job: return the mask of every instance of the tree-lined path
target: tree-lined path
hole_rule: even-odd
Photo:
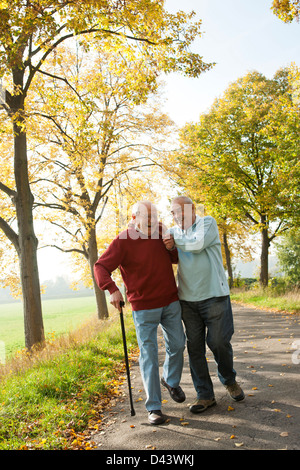
[[[187,396],[186,402],[178,404],[171,400],[167,391],[163,388],[163,411],[169,418],[168,422],[160,426],[151,426],[148,422],[144,404],[145,398],[137,362],[131,366],[131,376],[136,416],[131,417],[127,383],[124,384],[124,396],[117,401],[103,421],[104,425],[101,431],[92,437],[99,450],[147,450],[151,452],[166,450],[178,451],[191,450],[300,450],[300,382],[299,378],[300,366],[300,316],[258,310],[234,304],[235,333],[232,341],[238,380],[244,389],[246,397],[244,401],[236,403],[232,401],[217,377],[216,366],[211,352],[207,350],[207,357],[215,389],[217,405],[205,412],[198,415],[191,414],[187,405],[194,400],[195,395],[190,376],[186,350],[184,371],[181,384]],[[160,366],[164,358],[163,337],[159,334],[160,354]]]

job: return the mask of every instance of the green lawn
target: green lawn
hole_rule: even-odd
[[[236,288],[231,290],[231,300],[234,301],[256,306],[256,307],[264,309],[271,309],[276,310],[280,312],[295,313],[300,313],[300,292],[287,292],[283,294],[277,294],[273,290],[269,288],[264,290],[260,288],[247,290],[239,289]]]
[[[13,367],[0,379],[0,450],[28,450],[32,449],[55,450],[87,450],[95,447],[90,437],[101,425],[104,411],[108,408],[111,400],[123,393],[121,387],[126,377],[122,336],[118,315],[112,315],[108,321],[87,321],[83,328],[78,330],[65,342],[58,341],[48,342],[44,350],[36,351],[31,357],[21,356],[9,365]],[[124,316],[129,360],[134,360],[137,353],[136,335],[131,313],[129,309]],[[56,317],[60,304],[54,303],[45,317],[56,326],[60,323]],[[76,323],[67,313],[60,312],[73,327]],[[88,316],[89,312],[86,298],[80,301]],[[75,310],[79,309],[79,299],[73,305]]]
[[[59,335],[74,329],[79,325],[96,314],[96,304],[95,299],[92,295],[91,297],[85,297],[45,300],[43,302],[43,316],[45,332],[46,337],[51,334]],[[21,303],[10,303],[6,304],[0,304],[0,342],[4,343],[6,358],[9,358],[15,351],[25,348],[24,337],[24,332],[23,311]]]

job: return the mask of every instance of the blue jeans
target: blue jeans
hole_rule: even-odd
[[[166,350],[166,355],[163,367],[163,376],[166,382],[172,387],[178,387],[181,379],[183,364],[183,353],[185,346],[185,338],[181,315],[180,301],[176,301],[164,307],[146,310],[133,311],[133,317],[135,325],[140,353],[139,361],[141,374],[143,381],[146,394],[145,406],[148,411],[161,409],[161,395],[158,354],[157,332],[159,324],[161,325],[165,342]]]
[[[187,345],[191,374],[198,399],[210,399],[214,398],[213,385],[211,380],[205,355],[206,349],[206,343],[213,353],[218,369],[218,376],[223,385],[232,385],[235,381],[236,373],[233,367],[233,354],[232,347],[230,343],[232,335],[234,331],[231,304],[229,295],[222,297],[216,297],[197,302],[181,301],[182,312],[182,316],[186,331]]]

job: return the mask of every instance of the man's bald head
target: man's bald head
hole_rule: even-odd
[[[157,212],[156,206],[150,201],[148,200],[144,200],[136,202],[132,208],[132,215],[136,215],[135,216],[142,213],[142,214],[146,214],[150,211],[151,212]]]
[[[153,234],[156,230],[158,225],[158,215],[156,206],[150,201],[146,200],[142,200],[137,202],[132,209],[132,217],[135,223],[135,226],[143,233],[149,236]]]
[[[193,202],[189,197],[185,196],[178,196],[172,199],[171,206],[171,212],[173,216],[175,223],[185,230],[189,228],[195,222],[196,218],[195,206]]]
[[[189,197],[185,196],[178,196],[174,198],[173,197],[172,204],[189,204],[193,205],[193,202]]]

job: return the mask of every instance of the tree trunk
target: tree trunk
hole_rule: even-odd
[[[105,319],[109,316],[106,299],[105,292],[100,289],[97,284],[95,279],[94,270],[94,265],[98,259],[98,252],[97,247],[96,234],[95,229],[91,229],[90,232],[88,244],[88,249],[90,269],[93,281],[94,290],[96,299],[97,310],[97,314],[99,319]]]
[[[229,287],[232,288],[233,284],[233,274],[231,260],[231,255],[227,240],[227,236],[225,232],[223,232],[223,242],[225,254],[227,271],[228,273],[228,279]]]
[[[260,279],[260,283],[262,287],[267,287],[268,285],[268,261],[269,247],[270,243],[268,235],[268,229],[266,225],[265,220],[262,220],[263,226],[261,233],[262,239],[261,258]]]
[[[28,172],[27,149],[27,145],[24,114],[23,115],[22,95],[14,96],[14,100],[20,101],[13,109],[18,111],[14,115],[14,168],[16,188],[16,197],[15,201],[18,225],[19,241],[19,250],[20,272],[23,300],[25,339],[25,345],[29,350],[35,345],[43,343],[45,338],[44,333],[40,287],[37,257],[37,251],[38,241],[35,235],[33,220],[33,196],[30,189]]]

